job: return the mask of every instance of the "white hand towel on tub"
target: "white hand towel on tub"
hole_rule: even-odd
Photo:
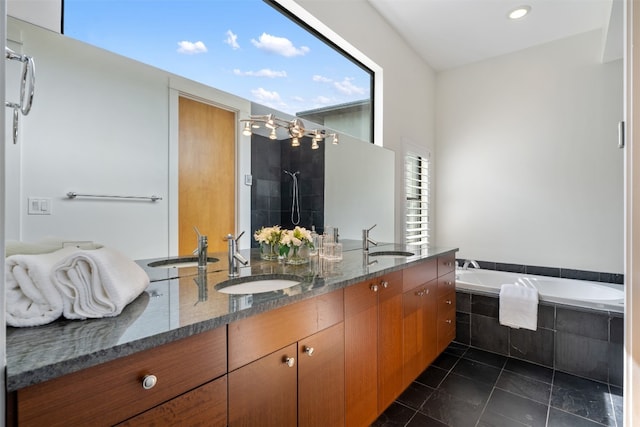
[[[6,300],[6,320],[8,325],[16,327],[38,326],[49,323],[59,318],[63,311],[63,303],[61,295],[51,279],[51,273],[53,266],[74,252],[79,251],[74,246],[43,254],[13,255],[5,258]]]
[[[149,283],[149,277],[140,266],[117,251],[109,248],[105,247],[94,250],[79,250],[71,254],[54,266],[52,276],[55,285],[62,295],[63,309],[63,315],[69,319],[78,319],[108,317],[116,316],[121,313],[124,307],[135,299],[145,290]]]
[[[539,297],[537,289],[513,284],[503,284],[500,291],[499,320],[501,325],[508,326],[514,328],[523,328],[535,331],[537,328],[537,318]]]

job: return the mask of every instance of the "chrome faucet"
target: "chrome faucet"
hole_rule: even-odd
[[[194,226],[194,229],[197,235],[198,239],[198,247],[192,253],[197,256],[198,260],[198,269],[202,270],[206,270],[207,266],[208,250],[208,239],[206,235],[202,235],[199,231],[197,227]]]
[[[231,234],[228,234],[226,238],[228,242],[228,262],[229,266],[228,271],[228,277],[235,277],[239,276],[239,263],[245,266],[248,264],[248,260],[247,260],[239,253],[238,244],[239,239],[244,235],[244,230],[239,236],[235,237]]]
[[[462,268],[464,270],[466,270],[471,266],[477,269],[480,269],[480,265],[474,260],[465,260],[465,261]]]
[[[370,230],[371,231],[378,224],[374,224],[373,226],[368,229],[363,229],[362,234],[362,238],[363,242],[362,245],[363,251],[368,251],[369,249],[369,244],[376,246],[379,244],[374,240],[369,237]]]

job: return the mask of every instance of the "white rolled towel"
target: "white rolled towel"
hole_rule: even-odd
[[[38,326],[49,323],[57,319],[62,315],[63,309],[62,297],[50,278],[53,267],[63,259],[79,249],[71,247],[44,254],[14,255],[5,258],[6,302],[6,321],[8,325],[16,327]]]
[[[53,267],[52,280],[61,294],[63,305],[63,315],[69,319],[77,319],[111,317],[116,316],[121,313],[125,306],[134,300],[145,290],[149,283],[149,277],[140,266],[114,249],[105,247],[94,250],[77,250],[66,257]]]
[[[539,299],[538,292],[536,288],[522,286],[515,284],[502,284],[499,297],[499,321],[501,325],[507,326],[518,329],[523,328],[535,331],[537,328],[537,319]]]

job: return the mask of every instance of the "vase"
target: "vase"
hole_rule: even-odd
[[[301,252],[299,246],[292,246],[288,257],[286,260],[286,263],[292,265],[296,265],[305,264],[309,262],[308,257],[304,256]]]
[[[270,261],[279,259],[278,258],[277,244],[266,243],[265,241],[260,244],[260,255],[261,259],[266,260],[270,260]]]

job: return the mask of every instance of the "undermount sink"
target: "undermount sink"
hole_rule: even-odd
[[[416,255],[412,252],[402,251],[377,251],[375,252],[371,252],[370,251],[369,256],[376,256],[395,257],[408,257]]]
[[[293,280],[289,278],[283,278],[255,279],[249,278],[248,280],[242,279],[234,279],[221,283],[216,286],[216,290],[222,293],[229,294],[253,294],[277,291],[287,289],[300,284],[300,280]]]
[[[156,261],[146,264],[150,267],[165,268],[173,268],[194,267],[198,267],[198,258],[194,256],[184,256],[180,257],[174,257]],[[219,259],[212,257],[208,257],[207,260],[208,263],[214,263],[219,261]]]

